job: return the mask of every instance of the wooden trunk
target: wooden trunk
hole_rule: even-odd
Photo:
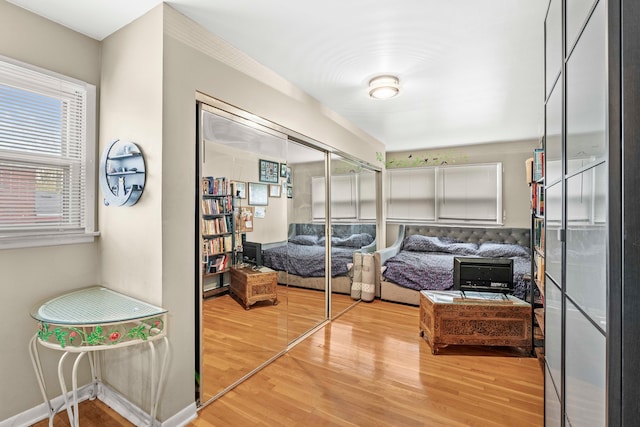
[[[426,291],[421,291],[420,296],[420,333],[430,345],[433,354],[438,354],[440,349],[449,345],[475,345],[524,347],[530,354],[532,343],[532,323],[531,306],[527,303],[511,296],[508,302],[482,302],[472,301],[466,302],[456,299],[454,303],[448,303],[434,302]]]
[[[248,310],[250,306],[259,301],[271,301],[274,305],[277,304],[277,274],[274,270],[264,271],[260,271],[246,268],[231,268],[230,295]]]

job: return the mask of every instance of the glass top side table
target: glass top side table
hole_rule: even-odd
[[[30,343],[29,349],[32,361],[45,403],[49,409],[49,425],[52,426],[53,418],[60,408],[54,409],[48,396],[37,345],[63,352],[58,363],[58,376],[71,426],[78,426],[77,370],[80,360],[88,354],[94,386],[92,394],[96,395],[97,385],[101,380],[97,374],[98,352],[147,343],[150,348],[151,401],[150,418],[150,426],[154,423],[158,403],[164,379],[169,349],[166,333],[166,324],[167,310],[101,286],[93,286],[55,297],[33,308],[31,315],[38,323],[38,329]],[[77,353],[72,372],[72,401],[68,395],[63,371],[65,358],[72,353]],[[153,343],[158,340],[164,341],[164,348],[158,372],[158,360],[160,356]]]

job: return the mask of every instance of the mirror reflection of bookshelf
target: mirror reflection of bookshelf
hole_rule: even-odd
[[[201,268],[203,291],[204,297],[211,297],[228,291],[230,282],[230,269],[233,264],[236,251],[235,236],[235,198],[231,195],[230,182],[225,178],[203,177],[201,185],[201,232],[202,254]]]

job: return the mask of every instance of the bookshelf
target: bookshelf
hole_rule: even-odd
[[[534,149],[533,157],[527,161],[527,180],[530,186],[531,214],[531,277],[532,283],[529,296],[532,308],[532,320],[534,329],[533,338],[533,348],[536,355],[542,363],[544,358],[544,328],[545,270],[545,196],[544,188],[545,170],[545,158],[544,149]]]
[[[229,182],[226,178],[203,177],[202,182],[200,217],[201,253],[202,258],[201,268],[203,296],[207,298],[228,292],[230,281],[230,269],[235,261],[235,221],[234,214],[235,200],[230,191]]]

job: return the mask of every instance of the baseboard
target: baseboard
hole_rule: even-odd
[[[49,415],[49,410],[46,404],[44,402],[39,405],[0,422],[0,427],[8,427],[29,426],[43,420],[48,419]],[[78,402],[84,401],[90,398],[93,388],[93,384],[88,384],[78,389]],[[50,400],[53,408],[57,408],[58,412],[63,411],[64,399],[63,395],[60,395]],[[69,401],[73,399],[72,391],[67,394]]]
[[[181,427],[186,425],[193,420],[197,418],[197,407],[195,402],[194,402],[188,406],[171,417],[162,423],[162,427]]]
[[[102,383],[98,383],[97,388],[97,398],[103,402],[134,425],[139,426],[148,425],[149,414],[129,401],[123,396],[116,391],[107,386]],[[49,418],[49,410],[46,404],[43,403],[39,405],[0,422],[0,427],[14,427],[29,426]],[[194,402],[169,418],[160,424],[157,420],[153,426],[168,427],[180,427],[184,426],[197,417],[197,408]],[[82,402],[92,397],[93,384],[88,384],[78,389],[78,403]],[[65,398],[61,395],[50,400],[53,407],[58,409],[58,412],[65,411],[63,407]],[[72,392],[68,392],[68,398],[70,402],[72,399]]]
[[[137,426],[149,426],[149,414],[137,406],[132,403],[119,393],[100,382],[98,389],[98,398],[103,402],[109,406],[116,412],[133,424]],[[197,410],[195,402],[188,406],[161,423],[156,420],[154,422],[154,426],[163,427],[182,427],[197,417]]]

